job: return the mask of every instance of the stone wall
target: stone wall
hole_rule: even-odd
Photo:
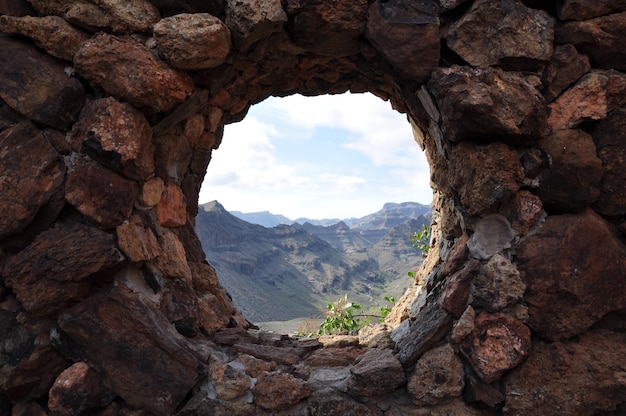
[[[626,41],[626,3],[621,0],[475,0],[351,0],[323,1],[283,0],[1,0],[0,5],[0,329],[0,414],[5,415],[492,415],[608,415],[626,412]],[[341,93],[346,91],[374,93],[405,114],[431,164],[434,201],[432,250],[386,325],[351,336],[299,339],[256,331],[234,307],[204,255],[193,229],[199,189],[213,150],[220,145],[224,124],[240,121],[250,106],[272,95]]]

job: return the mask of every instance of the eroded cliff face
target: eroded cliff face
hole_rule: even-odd
[[[354,415],[611,414],[626,407],[626,191],[626,41],[626,4],[622,1],[411,0],[368,1],[230,0],[196,1],[138,0],[0,1],[0,289],[0,415],[170,415],[225,414]],[[432,247],[415,284],[410,286],[385,327],[363,331],[359,336],[300,340],[256,331],[234,307],[204,255],[193,230],[199,188],[213,149],[219,146],[224,125],[243,119],[249,106],[272,95],[340,93],[370,91],[406,114],[431,164],[434,191]]]

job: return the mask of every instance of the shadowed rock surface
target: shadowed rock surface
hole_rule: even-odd
[[[476,1],[450,0],[329,1],[219,0],[0,0],[0,307],[0,414],[5,415],[345,415],[617,415],[626,409],[626,340],[626,225],[624,121],[626,117],[626,5],[623,0]],[[371,92],[405,115],[429,161],[433,191],[431,249],[385,324],[361,334],[304,339],[255,330],[236,307],[206,258],[195,232],[199,190],[213,150],[220,145],[225,125],[242,120],[250,106],[270,96],[333,94],[347,92]],[[238,240],[213,229],[237,253]],[[328,289],[343,281],[331,272],[326,282]]]

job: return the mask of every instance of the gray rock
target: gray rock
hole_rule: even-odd
[[[473,234],[467,244],[472,257],[479,259],[486,260],[492,256],[503,251],[511,247],[511,243],[516,234],[505,217],[497,214],[493,214],[482,219],[477,223]]]

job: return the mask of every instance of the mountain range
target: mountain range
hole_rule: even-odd
[[[341,220],[320,220],[300,219],[293,221],[281,215],[275,215],[268,212],[254,213],[228,212],[217,200],[201,205],[196,221],[196,230],[209,261],[216,269],[221,282],[231,295],[237,306],[251,322],[285,321],[321,315],[324,306],[347,293],[350,299],[365,306],[374,305],[388,295],[399,297],[409,283],[407,272],[418,267],[422,259],[420,251],[414,249],[409,239],[413,232],[430,223],[430,207],[412,202],[385,204],[382,210],[364,217]]]

